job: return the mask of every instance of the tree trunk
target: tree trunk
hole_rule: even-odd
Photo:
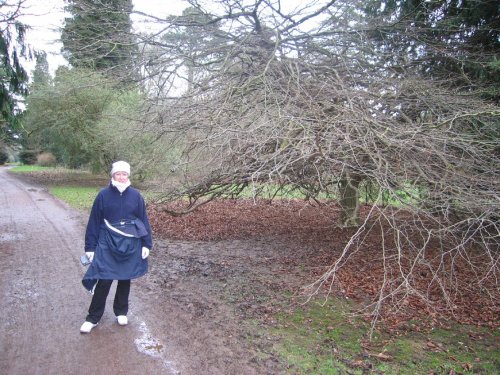
[[[361,181],[361,177],[357,175],[344,172],[339,182],[339,189],[340,197],[339,202],[341,207],[341,211],[339,221],[339,225],[342,227],[350,227],[359,225],[359,186]]]

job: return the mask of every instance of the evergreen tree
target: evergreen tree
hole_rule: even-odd
[[[21,1],[16,2],[4,2],[0,3],[0,145],[13,142],[15,138],[15,130],[17,122],[16,114],[18,97],[27,94],[27,86],[28,76],[20,61],[21,57],[29,57],[30,52],[24,42],[26,27],[23,23],[19,22]]]
[[[49,65],[47,60],[47,56],[45,52],[40,52],[42,53],[37,53],[36,58],[36,63],[35,68],[33,72],[33,78],[32,89],[36,89],[36,87],[42,87],[47,85],[51,83],[52,78],[49,72]]]
[[[94,69],[102,72],[110,76],[116,77],[123,81],[130,78],[130,74],[134,71],[133,62],[137,47],[131,34],[131,26],[130,14],[132,10],[132,0],[67,0],[68,4],[66,10],[73,16],[65,19],[65,24],[61,36],[63,44],[63,54],[73,67]]]
[[[96,124],[101,120],[103,112],[111,101],[120,94],[112,86],[113,81],[104,77],[102,73],[83,69],[60,67],[57,72],[53,83],[45,85],[35,83],[32,91],[27,99],[28,110],[25,120],[26,140],[25,148],[35,153],[45,151],[51,152],[61,163],[71,168],[78,168],[89,163],[94,158],[102,154],[102,149],[96,149],[95,143],[99,143],[95,133]]]
[[[23,148],[21,155],[22,162],[27,164],[34,163],[38,154],[43,151],[46,151],[47,147],[42,143],[34,130],[33,123],[33,117],[40,116],[47,113],[48,107],[42,109],[31,105],[31,95],[38,96],[40,92],[50,90],[52,82],[52,78],[49,72],[49,67],[45,51],[36,54],[36,64],[32,76],[32,82],[30,85],[30,95],[26,98],[27,109],[23,114],[21,124],[21,130],[18,137]],[[52,120],[45,119],[46,123]],[[44,126],[48,126],[44,121]]]
[[[371,35],[380,47],[379,51],[391,52],[386,55],[391,64],[400,69],[409,70],[417,70],[422,74],[445,80],[454,86],[475,90],[484,97],[499,100],[500,94],[498,87],[500,80],[500,64],[497,59],[500,52],[500,7],[496,0],[466,0],[436,1],[408,0],[404,1],[384,0],[375,0],[367,3],[365,10],[368,16],[378,20],[377,29]]]

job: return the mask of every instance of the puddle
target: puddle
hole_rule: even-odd
[[[165,368],[173,374],[180,374],[179,370],[176,370],[172,362],[167,360],[163,358],[165,353],[164,346],[160,341],[152,336],[145,322],[141,322],[139,327],[139,331],[143,334],[140,338],[135,339],[135,344],[139,352],[156,358],[160,358]]]
[[[0,243],[3,242],[5,242],[18,241],[23,239],[23,236],[19,234],[15,233],[11,233],[5,232],[0,234]]]

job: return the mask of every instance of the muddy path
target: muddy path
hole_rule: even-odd
[[[277,374],[286,372],[283,365],[273,354],[272,349],[275,338],[261,334],[260,325],[271,325],[278,306],[287,308],[289,301],[278,301],[285,289],[303,282],[294,265],[284,266],[283,259],[291,255],[290,245],[271,239],[211,241],[177,241],[155,238],[155,245],[150,257],[150,272],[143,278],[133,281],[128,326],[122,328],[116,324],[112,311],[113,285],[104,316],[99,325],[88,335],[79,334],[79,328],[85,317],[90,299],[80,282],[85,269],[78,261],[82,253],[86,214],[72,209],[52,196],[42,187],[6,173],[6,168],[0,168],[0,310],[4,318],[0,322],[2,337],[0,345],[0,363],[5,374],[219,374]]]
[[[156,304],[155,308],[163,318],[155,322],[155,329],[168,335],[166,350],[173,358],[183,358],[179,366],[185,374],[277,374],[286,373],[284,365],[274,355],[272,349],[278,339],[264,333],[269,326],[275,324],[274,316],[280,309],[285,310],[290,307],[290,300],[284,296],[296,278],[291,269],[282,269],[282,261],[277,261],[271,254],[278,256],[276,249],[288,249],[287,245],[264,239],[243,241],[231,240],[214,242],[178,241],[160,242],[151,258],[151,272],[140,282],[146,292],[139,298],[147,300],[147,304]]]
[[[150,331],[149,322],[140,311],[152,310],[137,299],[139,288],[133,289],[131,298],[132,308],[130,326],[122,327],[117,325],[109,305],[99,326],[89,335],[80,335],[79,328],[85,317],[91,297],[79,283],[85,270],[78,262],[83,249],[84,219],[80,213],[69,208],[49,195],[44,189],[21,181],[6,173],[6,168],[0,168],[0,310],[2,317],[0,321],[0,373],[5,374],[171,374],[178,373],[165,352],[151,351],[151,344],[165,339],[155,338]],[[158,319],[152,314],[148,314],[148,319]]]

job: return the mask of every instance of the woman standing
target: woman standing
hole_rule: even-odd
[[[86,229],[85,240],[85,252],[91,263],[82,281],[83,285],[93,295],[86,319],[80,329],[80,333],[89,333],[99,322],[104,312],[107,297],[113,280],[117,280],[116,292],[113,305],[113,309],[119,325],[128,325],[127,313],[128,313],[131,279],[137,278],[145,274],[148,270],[148,263],[147,258],[152,247],[152,239],[151,230],[144,200],[139,191],[130,186],[130,165],[124,161],[118,161],[112,164],[110,185],[99,192],[93,204]]]

